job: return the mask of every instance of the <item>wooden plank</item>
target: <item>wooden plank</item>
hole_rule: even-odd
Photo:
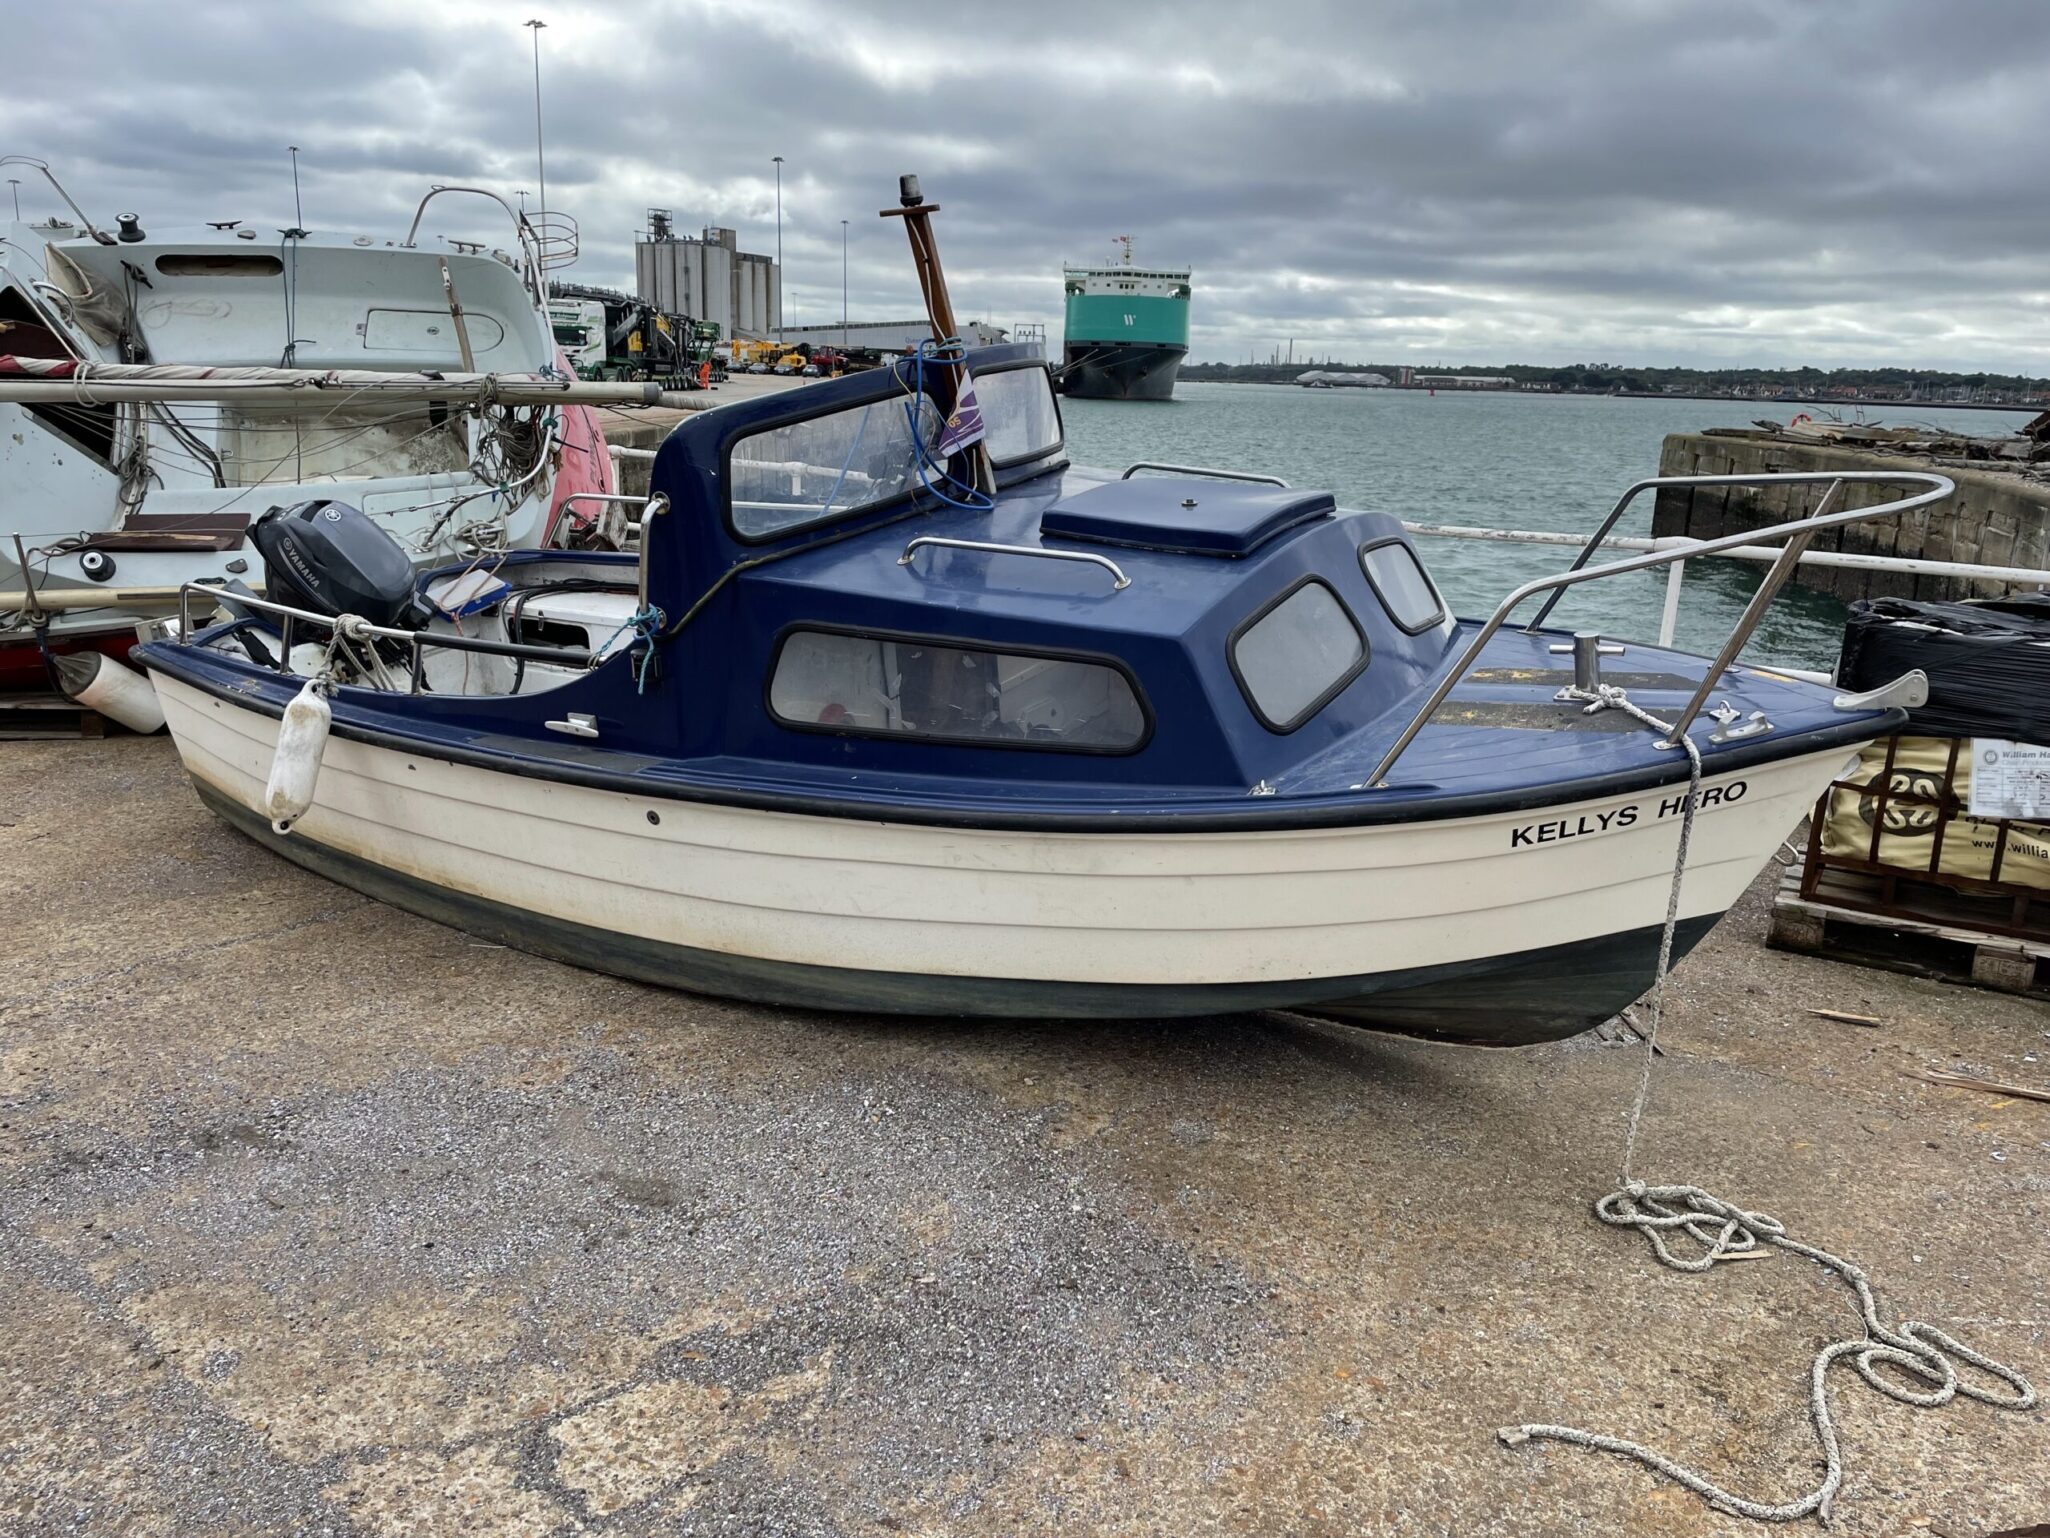
[[[1879,879],[1836,870],[1825,871],[1824,886],[1813,899],[1801,895],[1803,862],[1798,860],[1785,870],[1770,914],[1769,945],[1847,963],[1907,973],[2038,998],[2050,998],[2050,940],[2026,939],[1894,910],[1881,913],[1828,901],[1830,888],[1861,900],[1877,900]],[[1835,1011],[1809,1011],[1827,1018],[1847,1019]]]
[[[106,735],[106,720],[97,713],[61,696],[53,695],[0,696],[0,740],[54,740],[97,739]]]

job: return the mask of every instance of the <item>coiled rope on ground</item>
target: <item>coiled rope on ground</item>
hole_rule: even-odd
[[[1642,1444],[1569,1426],[1535,1423],[1502,1428],[1497,1435],[1508,1446],[1544,1439],[1627,1457],[1694,1492],[1719,1510],[1763,1522],[1788,1522],[1814,1515],[1827,1526],[1845,1474],[1841,1449],[1828,1404],[1828,1374],[1835,1362],[1847,1358],[1867,1384],[1897,1403],[1933,1409],[1961,1395],[1999,1409],[2028,1412],[2039,1402],[2036,1389],[2020,1372],[1965,1345],[1935,1326],[1909,1320],[1892,1329],[1882,1322],[1869,1275],[1851,1261],[1790,1237],[1781,1222],[1765,1213],[1753,1213],[1689,1184],[1650,1185],[1632,1176],[1635,1147],[1651,1088],[1652,1068],[1702,771],[1699,749],[1690,737],[1680,736],[1691,770],[1648,1015],[1643,1071],[1628,1118],[1619,1185],[1596,1201],[1593,1212],[1606,1225],[1642,1232],[1660,1263],[1677,1271],[1703,1274],[1726,1260],[1759,1255],[1764,1244],[1816,1261],[1842,1278],[1856,1296],[1864,1332],[1826,1344],[1812,1360],[1809,1376],[1809,1417],[1825,1458],[1825,1474],[1816,1488],[1798,1499],[1777,1503],[1753,1500],[1726,1490],[1701,1474]],[[1628,699],[1621,688],[1601,684],[1593,691],[1565,690],[1565,697],[1587,700],[1589,712],[1616,708],[1673,741],[1673,728]],[[1961,1379],[1959,1362],[2009,1386],[2011,1397]],[[1909,1385],[1881,1376],[1881,1365],[1893,1366],[1915,1382]],[[1691,1255],[1672,1246],[1681,1234],[1700,1248]]]

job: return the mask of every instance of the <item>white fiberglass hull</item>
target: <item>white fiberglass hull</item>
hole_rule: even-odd
[[[429,916],[601,970],[702,991],[798,1005],[922,1013],[1069,1016],[1196,1014],[1251,1007],[1308,1007],[1424,1033],[1509,1043],[1566,1035],[1612,1012],[1647,987],[1674,860],[1684,787],[1508,814],[1280,832],[1076,833],[933,827],[740,808],[540,780],[335,737],[328,742],[313,805],[286,838],[273,837],[259,811],[279,722],[158,673],[168,726],[203,796],[233,822],[300,863]],[[1842,747],[1707,780],[1681,906],[1684,939],[1696,938],[1739,896],[1847,758]]]

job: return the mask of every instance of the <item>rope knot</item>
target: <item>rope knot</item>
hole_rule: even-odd
[[[634,639],[629,648],[632,653],[632,668],[637,693],[645,694],[650,681],[656,643],[666,625],[666,612],[656,604],[645,604],[620,625],[604,643],[593,651],[591,664],[594,668],[619,637],[632,631]]]

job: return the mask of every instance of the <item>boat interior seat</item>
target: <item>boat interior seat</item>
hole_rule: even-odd
[[[1225,558],[1242,558],[1291,529],[1336,514],[1335,498],[1330,492],[1288,489],[1199,477],[1137,477],[1096,485],[1051,504],[1040,517],[1042,535],[1130,547]]]

